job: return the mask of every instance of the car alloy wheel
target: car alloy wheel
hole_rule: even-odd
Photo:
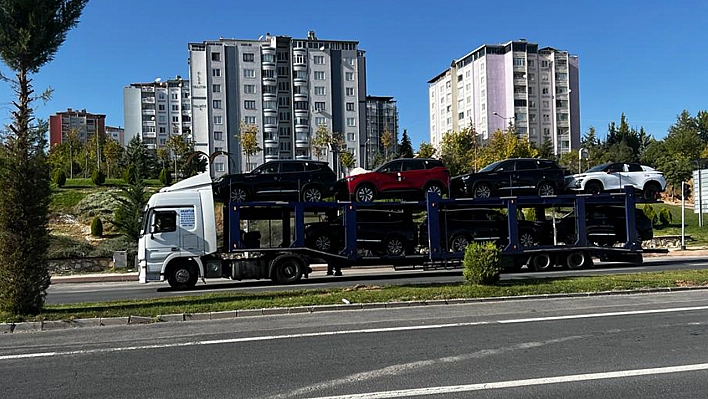
[[[443,192],[441,186],[437,184],[432,184],[428,186],[426,190],[426,193],[435,193],[440,196],[442,197]]]
[[[524,232],[519,235],[519,242],[522,247],[531,247],[536,246],[535,238],[532,233],[528,232]]]
[[[458,236],[454,237],[450,244],[450,248],[453,253],[455,253],[464,252],[469,244],[469,240],[464,236]]]
[[[390,256],[398,256],[403,255],[404,251],[404,243],[399,237],[394,237],[387,240],[386,245],[386,254]]]
[[[316,238],[314,242],[315,249],[325,252],[329,252],[332,247],[332,241],[330,237],[326,235],[321,235]]]
[[[491,196],[491,188],[486,184],[480,184],[475,188],[474,193],[474,197],[477,198],[490,198]]]
[[[245,189],[238,187],[231,191],[231,201],[234,202],[245,202],[247,198],[247,193]]]
[[[358,188],[357,188],[356,192],[356,196],[355,196],[358,202],[370,202],[373,200],[374,194],[373,190],[370,186],[366,185]]]
[[[309,187],[304,190],[303,194],[303,198],[305,202],[320,202],[322,199],[322,193],[320,189],[316,187]]]
[[[538,193],[539,191],[539,196],[551,196],[555,195],[555,190],[553,186],[548,183],[544,183],[539,186]]]

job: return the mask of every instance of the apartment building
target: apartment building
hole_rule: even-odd
[[[89,139],[97,133],[102,135],[106,135],[106,130],[105,121],[106,115],[102,114],[95,114],[87,112],[86,109],[76,110],[69,108],[65,111],[59,112],[49,117],[49,132],[50,146],[60,144],[67,139],[67,135],[72,134],[76,134],[78,138],[82,143],[86,143]]]
[[[144,83],[133,83],[123,89],[124,105],[124,138],[126,145],[133,137],[139,136],[148,149],[156,149],[164,147],[170,135],[184,135],[191,140],[191,109],[190,82],[179,77],[165,81],[158,78],[154,82]]]
[[[438,149],[444,133],[473,127],[481,143],[485,141],[497,130],[506,130],[512,125],[517,133],[539,147],[546,141],[550,142],[556,154],[565,153],[580,146],[579,70],[578,56],[549,47],[539,48],[538,44],[522,40],[501,44],[483,45],[461,58],[454,61],[450,67],[429,81],[429,114],[431,143]]]
[[[398,113],[396,101],[392,97],[386,96],[366,96],[366,127],[364,168],[371,170],[378,154],[385,155],[388,150],[388,153],[397,151],[398,135]],[[384,148],[381,138],[385,131],[392,133],[392,144],[388,149]]]
[[[226,173],[237,173],[250,170],[266,161],[280,159],[317,159],[313,138],[319,127],[324,126],[331,132],[341,133],[344,142],[342,150],[353,152],[359,166],[364,164],[366,93],[366,67],[365,52],[359,49],[357,41],[321,40],[313,32],[308,32],[307,38],[301,39],[267,34],[256,40],[240,39],[222,39],[188,44],[192,101],[192,123],[195,149],[210,154],[223,150],[230,155],[214,157],[212,173],[216,176]],[[257,139],[261,150],[250,156],[244,156],[239,138],[241,126],[256,125],[258,132]],[[326,149],[320,158],[328,161],[337,170],[336,150]]]
[[[125,129],[124,129],[120,127],[106,126],[106,136],[118,142],[121,146],[125,146],[125,142],[124,137]]]

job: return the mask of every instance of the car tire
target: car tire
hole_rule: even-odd
[[[601,194],[603,191],[603,187],[601,183],[598,181],[594,180],[587,183],[586,182],[585,189],[585,193],[592,194]]]
[[[356,202],[370,202],[374,201],[375,197],[375,190],[373,186],[369,184],[364,184],[357,187],[354,193],[354,198]]]
[[[425,199],[427,199],[427,195],[429,192],[433,192],[437,194],[441,197],[445,194],[445,190],[441,184],[437,183],[430,183],[425,187],[424,192]]]
[[[247,201],[249,196],[248,192],[245,188],[237,186],[237,187],[232,188],[231,192],[230,193],[230,202],[245,202]]]
[[[386,256],[402,256],[406,254],[406,250],[407,246],[406,240],[399,236],[395,235],[391,236],[384,240],[382,249]]]
[[[321,233],[316,233],[310,241],[309,247],[323,252],[332,253],[336,253],[335,247],[335,243],[332,235],[324,232],[319,232]]]
[[[525,230],[519,232],[518,239],[519,237],[519,243],[521,247],[526,248],[538,246],[538,240],[536,236],[533,231]]]
[[[321,202],[323,199],[323,192],[321,188],[317,186],[311,185],[304,187],[301,193],[301,200],[304,202]]]
[[[467,236],[461,234],[455,236],[450,240],[449,247],[450,252],[455,253],[459,253],[464,252],[467,246],[471,242]]]
[[[544,182],[538,185],[538,195],[541,196],[552,196],[556,194],[556,192],[555,188],[553,184],[546,182]]]
[[[642,193],[642,197],[645,201],[650,202],[656,201],[658,199],[661,189],[658,183],[653,181],[645,183]]]
[[[194,264],[188,261],[181,261],[178,263],[171,265],[167,272],[167,279],[170,286],[175,289],[188,289],[192,288],[196,285],[198,278],[198,270]]]
[[[473,198],[486,199],[491,197],[492,196],[492,192],[491,187],[489,184],[485,183],[479,183],[481,184],[476,185],[473,190]]]

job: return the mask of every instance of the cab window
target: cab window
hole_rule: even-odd
[[[175,211],[155,211],[153,215],[152,231],[153,233],[172,232],[176,231],[177,215]]]
[[[514,163],[513,161],[511,162],[507,162],[503,163],[496,168],[495,171],[499,172],[504,171],[513,171],[514,169]]]
[[[265,174],[275,174],[279,172],[279,165],[278,163],[275,163],[271,164],[267,164],[263,165],[260,169],[260,173]]]

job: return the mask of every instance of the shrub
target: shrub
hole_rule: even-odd
[[[467,246],[463,261],[463,276],[468,283],[473,284],[491,285],[499,281],[499,277],[502,267],[501,251],[494,243],[488,242],[483,244],[474,242]]]
[[[652,224],[657,224],[658,220],[658,217],[655,210],[654,209],[650,204],[645,204],[642,209],[646,216],[651,220]]]
[[[55,170],[52,177],[53,183],[54,183],[59,187],[63,187],[66,183],[67,178],[65,173],[61,170]]]
[[[94,217],[94,218],[91,223],[91,235],[95,237],[102,237],[103,233],[103,225],[101,219],[98,217]]]
[[[160,173],[159,175],[159,179],[161,183],[165,186],[169,186],[170,185],[172,181],[172,177],[170,171],[165,168],[163,168]]]
[[[659,214],[659,221],[662,226],[668,226],[672,221],[672,215],[670,209],[666,208],[662,208]]]
[[[135,183],[135,179],[136,169],[134,165],[130,164],[124,171],[122,177],[125,182],[129,184],[133,184]]]
[[[100,170],[96,169],[97,170],[94,170],[91,176],[91,179],[94,185],[98,186],[102,186],[105,182],[106,177],[104,173]]]

